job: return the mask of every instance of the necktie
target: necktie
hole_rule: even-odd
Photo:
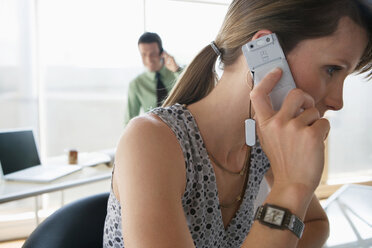
[[[167,90],[160,77],[160,73],[158,72],[157,71],[155,76],[157,81],[157,86],[156,90],[157,94],[157,106],[161,106],[163,102],[167,96],[168,93]]]

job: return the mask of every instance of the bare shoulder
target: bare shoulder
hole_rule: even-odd
[[[135,247],[194,247],[188,228],[181,200],[186,186],[186,169],[182,150],[175,135],[169,127],[155,115],[147,115],[136,118],[129,123],[120,140],[115,159],[114,187],[115,195],[119,196],[119,200],[122,208],[122,225],[125,243]]]
[[[138,149],[148,152],[155,150],[158,152],[163,150],[176,152],[177,150],[181,151],[176,137],[171,129],[157,116],[153,114],[150,114],[132,119],[127,126],[121,138],[119,143],[119,147],[124,146],[124,148],[128,146],[137,146],[139,145],[144,148],[144,149]],[[151,149],[149,150],[145,149],[146,148]],[[174,153],[170,154],[170,156]]]
[[[164,182],[172,183],[171,177],[175,179],[175,183],[181,185],[171,185],[184,189],[185,180],[185,164],[182,150],[176,137],[172,130],[156,115],[145,115],[131,120],[127,126],[118,144],[115,160],[115,178],[119,181],[127,177],[128,173],[132,175],[140,175],[142,180],[148,177],[156,177],[146,179],[150,182],[153,178],[157,182],[164,179]]]

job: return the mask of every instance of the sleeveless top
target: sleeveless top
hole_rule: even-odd
[[[181,200],[190,233],[196,248],[202,248],[219,247],[223,248],[230,247],[240,247],[248,234],[253,222],[254,214],[254,201],[257,195],[261,181],[263,177],[270,165],[268,160],[258,143],[251,149],[251,161],[246,189],[240,207],[233,218],[225,229],[222,219],[219,202],[216,180],[213,167],[209,158],[196,122],[187,108],[180,104],[176,104],[172,106],[164,108],[156,108],[149,112],[159,116],[172,130],[176,136],[181,147],[184,155],[186,170],[186,188]],[[107,213],[104,229],[103,247],[124,247],[122,228],[121,223],[121,208],[120,204],[116,198],[111,187],[110,195],[108,200]]]

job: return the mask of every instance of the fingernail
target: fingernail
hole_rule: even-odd
[[[271,73],[276,73],[282,70],[281,69],[280,67],[278,67],[274,68],[272,71],[271,69]]]

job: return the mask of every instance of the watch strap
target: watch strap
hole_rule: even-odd
[[[300,239],[302,236],[304,229],[305,226],[302,220],[295,215],[293,214],[291,214],[290,218],[289,223],[285,223],[285,224],[288,228],[291,231]]]
[[[293,233],[299,238],[301,238],[304,230],[305,225],[301,219],[295,215],[291,213],[288,209],[274,205],[269,204],[265,204],[257,208],[257,210],[254,219],[259,221],[263,224],[272,228],[279,229],[287,229],[289,230]],[[280,211],[284,211],[285,213],[281,225],[274,225],[271,223],[265,220],[266,211],[268,207],[276,209]]]

